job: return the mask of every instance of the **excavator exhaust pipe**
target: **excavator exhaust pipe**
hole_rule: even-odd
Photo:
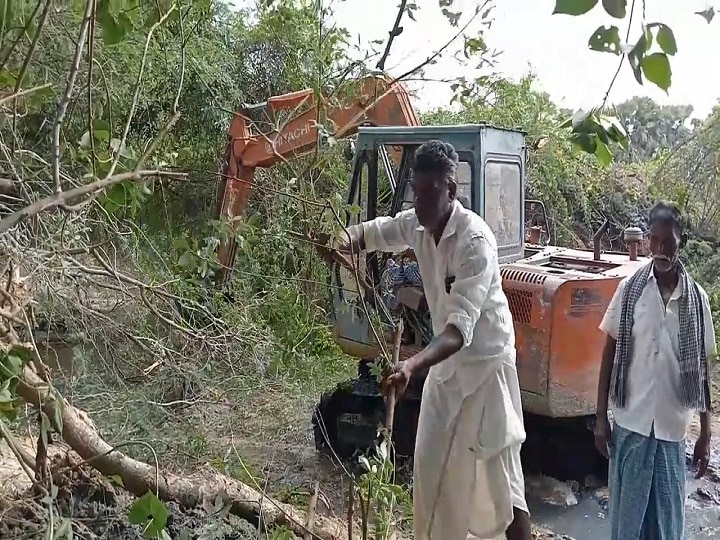
[[[627,227],[624,231],[624,236],[623,234],[624,241],[628,248],[629,254],[630,261],[636,261],[638,257],[638,247],[643,238],[643,231],[638,227]]]
[[[600,260],[601,256],[601,240],[602,236],[606,233],[610,226],[610,222],[609,219],[605,219],[604,223],[602,225],[596,232],[593,236],[594,260]]]

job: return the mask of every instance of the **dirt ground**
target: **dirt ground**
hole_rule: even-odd
[[[226,474],[241,478],[260,489],[269,489],[281,500],[301,506],[305,505],[309,497],[312,483],[318,479],[322,487],[319,510],[330,515],[344,516],[349,474],[344,465],[338,465],[318,455],[310,444],[309,434],[300,430],[285,431],[288,441],[282,444],[261,442],[250,437],[242,438],[239,433],[230,435],[228,451],[237,457],[223,461]],[[600,540],[606,537],[607,488],[600,486],[580,493],[577,488],[551,479],[531,477],[527,479],[528,499],[535,523],[534,539]],[[58,498],[64,515],[73,515],[78,528],[84,528],[96,538],[126,540],[143,539],[140,527],[130,524],[127,517],[132,498],[123,490],[94,474],[86,473],[72,478],[72,493],[61,488]],[[44,530],[47,524],[42,517],[47,514],[35,504],[28,503],[26,497],[19,497],[20,503],[7,504],[30,487],[30,481],[3,442],[0,446],[0,480],[3,486],[4,502],[0,502],[0,539],[32,538]],[[258,538],[258,531],[249,523],[213,509],[183,509],[170,504],[171,519],[167,530],[171,538],[209,538],[235,540]],[[720,531],[716,524],[720,499],[720,477],[714,463],[707,478],[699,483],[689,483],[688,495],[688,539],[714,538]],[[720,433],[720,417],[714,420],[714,433]],[[699,427],[694,423],[690,431],[690,439],[695,436]],[[715,445],[713,457],[717,460],[719,443]],[[31,450],[30,440],[23,443]],[[570,529],[575,535],[565,534]]]
[[[306,506],[314,483],[319,480],[321,490],[318,511],[341,518],[345,517],[351,464],[336,464],[315,452],[310,422],[311,412],[321,391],[331,386],[325,381],[317,381],[314,388],[290,389],[286,384],[227,379],[225,391],[211,390],[198,394],[196,406],[179,407],[159,406],[148,412],[148,398],[140,405],[116,393],[111,401],[105,392],[97,399],[85,398],[77,405],[87,410],[109,441],[146,440],[154,446],[162,465],[177,470],[211,466],[283,501],[302,507]],[[603,540],[607,535],[607,488],[600,485],[585,490],[546,478],[526,478],[527,491],[537,539]],[[123,491],[105,483],[81,478],[77,493],[83,495],[67,503],[73,514],[99,538],[133,539],[142,537],[137,527],[128,523],[125,517],[131,500]],[[715,416],[713,429],[716,440],[713,452],[713,466],[708,477],[700,482],[690,482],[688,490],[688,539],[720,538],[720,475],[714,467],[720,463],[720,416]],[[247,522],[201,510],[188,511],[172,506],[171,538],[258,538],[257,530]],[[6,504],[0,515],[0,538],[29,538],[19,533],[24,527],[37,526],[37,508],[8,509]],[[30,483],[7,448],[0,444],[0,480],[6,500],[11,494],[5,486],[14,485],[16,493],[27,488]],[[107,536],[99,523],[110,523],[119,536]],[[689,432],[693,441],[699,427],[695,422]]]

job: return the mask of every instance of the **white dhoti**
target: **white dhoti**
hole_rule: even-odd
[[[519,385],[514,356],[505,360],[483,381],[466,381],[468,372],[430,369],[423,392],[415,453],[413,491],[415,540],[460,540],[473,539],[492,540],[503,537],[513,518],[513,506],[527,512],[524,481],[520,458],[521,443],[525,441]]]

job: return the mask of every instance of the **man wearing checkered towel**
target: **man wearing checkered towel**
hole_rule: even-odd
[[[717,353],[713,324],[707,293],[689,276],[678,257],[684,240],[682,216],[675,205],[660,202],[649,213],[649,237],[652,261],[620,282],[600,326],[607,335],[599,378],[595,440],[598,450],[611,459],[609,475],[611,540],[682,540],[684,531],[685,476],[685,433],[695,413],[700,413],[701,431],[694,448],[693,465],[698,477],[704,475],[708,465],[711,439],[710,422],[711,403],[708,376],[708,361]],[[608,417],[608,402],[610,402],[614,421],[611,429]]]

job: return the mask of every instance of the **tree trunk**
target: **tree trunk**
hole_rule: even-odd
[[[41,407],[53,424],[56,418],[62,418],[62,426],[54,426],[62,435],[66,443],[85,460],[105,476],[116,475],[121,476],[125,488],[138,497],[150,491],[156,492],[161,500],[177,502],[186,507],[195,507],[202,501],[215,501],[219,495],[231,506],[231,512],[256,524],[261,518],[265,525],[287,526],[298,536],[305,537],[306,513],[288,504],[282,503],[262,494],[248,485],[218,473],[181,476],[161,471],[152,466],[129,457],[109,445],[86,419],[87,414],[65,402],[60,405],[49,391],[47,386],[30,367],[26,367],[18,388],[20,395],[29,403],[37,407]],[[348,538],[347,525],[336,519],[318,515],[314,519],[313,537],[325,540],[344,540]]]

